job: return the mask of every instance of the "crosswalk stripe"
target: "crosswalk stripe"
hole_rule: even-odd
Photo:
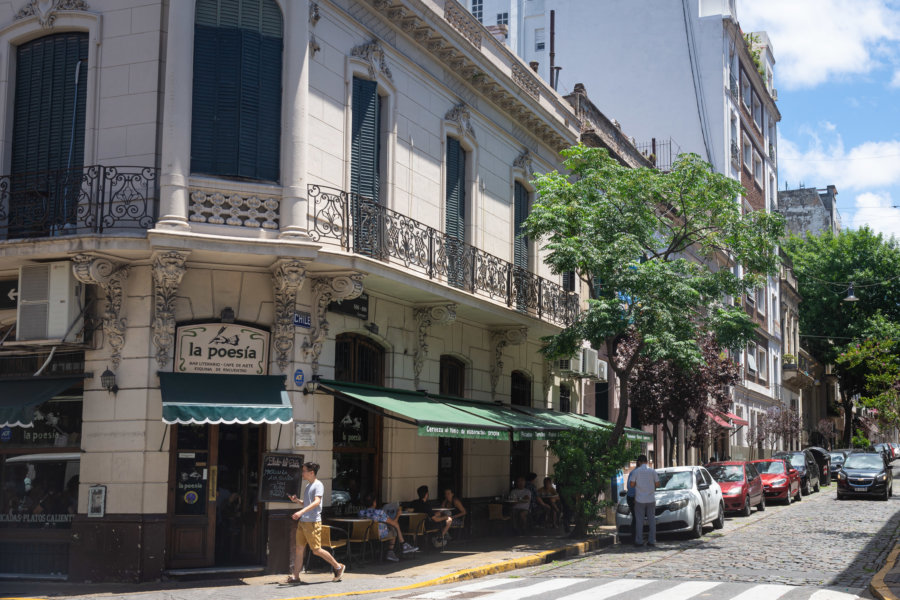
[[[854,600],[859,598],[858,595],[832,590],[818,590],[810,596],[809,600]]]
[[[501,579],[492,579],[482,580],[472,583],[453,588],[452,591],[459,592],[464,592],[479,591],[488,588],[501,586],[516,580],[506,578]]]
[[[658,593],[644,598],[643,600],[685,600],[721,584],[718,582],[692,582],[694,581],[680,584]]]
[[[527,586],[500,590],[485,597],[485,600],[516,600],[560,590],[567,587],[583,582],[588,580],[581,578],[555,578]]]
[[[759,584],[729,599],[730,600],[776,600],[796,588],[794,586],[780,585],[774,584]]]
[[[605,600],[614,596],[625,593],[655,582],[655,580],[633,579],[622,579],[613,581],[572,594],[565,596],[565,600]]]

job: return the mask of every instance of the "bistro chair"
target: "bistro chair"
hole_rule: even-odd
[[[405,521],[405,525],[403,528],[403,535],[406,537],[411,537],[413,545],[418,545],[419,536],[424,536],[425,532],[425,521],[428,515],[420,513],[417,514],[409,515],[400,514],[400,518]]]
[[[401,551],[396,541],[397,536],[396,532],[391,526],[387,526],[390,534],[384,538],[380,537],[379,528],[378,523],[372,521],[368,531],[369,544],[372,544],[374,554],[374,544],[377,543],[379,548],[378,557],[379,562],[383,561],[384,559],[386,547],[389,547],[391,541],[394,541],[395,547],[395,552]]]
[[[345,557],[349,562],[349,554],[348,535],[346,531],[340,528],[328,525],[322,525],[321,532],[321,547],[331,552],[335,559],[338,560],[338,550],[343,548]],[[313,552],[307,550],[304,568],[307,573],[309,569],[310,562],[313,556]]]
[[[502,504],[490,503],[488,507],[489,512],[488,519],[492,527],[499,523],[502,528],[504,534],[506,533],[507,527],[511,520],[510,516],[504,514],[503,508],[504,508]]]
[[[465,537],[467,537],[466,520],[469,515],[465,515],[461,516],[453,516],[453,520],[449,532],[454,540],[461,540]]]
[[[369,547],[372,552],[371,540],[371,536],[370,532],[374,522],[367,519],[361,519],[352,522],[347,540],[347,546],[348,558],[352,564],[355,560],[352,550],[352,545],[361,546],[359,558],[360,562],[365,562],[366,558],[366,548]]]

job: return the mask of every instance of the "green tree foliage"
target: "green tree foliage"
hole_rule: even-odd
[[[750,339],[756,326],[742,309],[722,301],[725,295],[737,297],[761,284],[776,268],[776,243],[784,231],[781,216],[758,211],[744,214],[737,199],[744,189],[734,180],[716,173],[695,154],[680,155],[671,172],[664,173],[648,168],[628,169],[610,157],[605,149],[577,146],[563,151],[567,173],[552,172],[535,177],[538,196],[525,225],[526,235],[541,242],[548,253],[546,261],[555,273],[575,272],[599,291],[575,321],[560,333],[547,339],[546,354],[550,358],[572,355],[585,339],[596,349],[605,348],[610,359],[610,367],[620,381],[628,381],[640,355],[653,360],[670,360],[687,367],[702,363],[702,354],[696,342],[700,331],[711,331],[722,348],[739,348]],[[620,386],[620,411],[609,443],[615,446],[624,431],[629,405],[629,385]],[[632,335],[637,341],[632,352],[619,352],[619,342]],[[744,266],[745,276],[739,279],[730,268],[733,259]]]
[[[900,341],[889,339],[868,338],[860,343],[849,345],[836,360],[837,365],[844,371],[863,381],[860,400],[863,406],[877,410],[879,423],[888,429],[900,426]]]
[[[558,459],[554,466],[554,478],[560,485],[562,497],[574,511],[575,527],[572,533],[573,537],[582,537],[587,534],[590,524],[599,516],[601,509],[614,503],[617,499],[603,501],[599,499],[601,492],[608,491],[610,483],[616,472],[638,456],[639,448],[630,444],[624,437],[610,444],[611,432],[590,428],[577,428],[560,432],[559,437],[549,442],[550,449]]]
[[[802,301],[800,312],[800,330],[804,345],[820,362],[832,363],[855,342],[872,336],[900,340],[900,248],[894,238],[887,239],[864,226],[858,230],[847,230],[835,235],[828,232],[818,236],[790,237],[782,246],[792,260]],[[852,421],[853,396],[865,393],[866,378],[864,365],[857,364],[851,368],[849,361],[842,361],[836,365],[841,388],[841,404],[844,410],[844,443],[849,445],[853,430]],[[854,293],[860,300],[853,303],[843,302],[849,282],[855,282]]]

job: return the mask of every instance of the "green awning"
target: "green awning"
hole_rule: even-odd
[[[652,441],[653,437],[652,434],[636,428],[626,427],[624,433],[626,438],[639,441],[646,442]],[[576,414],[575,416],[597,426],[607,428],[611,430],[615,427],[615,424],[595,416],[586,414]]]
[[[162,419],[167,424],[235,424],[289,423],[293,420],[291,402],[285,389],[283,376],[211,374],[203,373],[180,373],[158,372],[163,406]]]
[[[602,429],[613,430],[614,424],[594,416],[569,413],[562,413],[546,409],[542,409],[520,406],[514,406],[513,408],[526,414],[549,421],[553,422],[567,429],[587,426]],[[644,441],[648,441],[652,439],[651,435],[638,429],[630,428],[625,428],[625,435],[627,439]]]
[[[33,426],[34,411],[40,405],[78,383],[83,378],[51,378],[32,377],[25,379],[0,380],[0,427],[12,427],[16,426],[28,428]]]
[[[429,397],[448,405],[486,419],[505,424],[511,428],[514,441],[529,440],[541,440],[554,439],[560,431],[567,430],[567,426],[535,416],[514,410],[510,406],[494,403],[481,402],[448,396],[428,394]]]
[[[508,440],[510,432],[509,426],[457,408],[448,404],[428,398],[425,393],[327,380],[321,380],[319,389],[358,406],[396,420],[417,426],[419,435],[431,437],[442,437],[474,439]]]

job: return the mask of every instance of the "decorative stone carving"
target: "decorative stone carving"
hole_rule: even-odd
[[[525,148],[514,161],[513,167],[521,169],[529,176],[533,174],[532,157],[530,150]]]
[[[262,197],[255,195],[245,196],[238,193],[224,193],[195,189],[190,192],[190,211],[189,220],[193,222],[217,224],[274,230],[279,230],[280,200],[275,197]]]
[[[313,304],[314,316],[313,329],[303,346],[304,351],[311,355],[312,375],[316,375],[318,371],[318,363],[324,340],[328,337],[329,325],[326,319],[326,315],[328,304],[333,301],[355,299],[363,292],[363,273],[351,272],[346,274],[330,277],[322,277],[313,279]]]
[[[129,267],[106,259],[85,254],[78,254],[73,259],[73,269],[75,277],[83,283],[90,285],[97,285],[101,287],[105,295],[106,303],[103,314],[103,324],[104,338],[109,343],[111,350],[111,362],[115,371],[120,364],[122,347],[124,346],[127,327],[127,319],[121,316],[126,286],[129,273]]]
[[[315,26],[320,19],[319,5],[315,2],[310,2],[309,9],[309,21],[310,25]]]
[[[545,358],[542,360],[543,368],[543,379],[542,383],[543,391],[543,401],[547,400],[553,383],[552,378],[553,376],[551,366],[551,362]]]
[[[495,397],[497,385],[503,369],[502,354],[504,348],[508,345],[517,345],[523,343],[527,338],[527,328],[523,327],[491,331],[491,345],[494,350],[494,360],[490,366],[490,373],[491,393],[492,399]]]
[[[313,32],[309,32],[309,48],[311,53],[313,57],[321,50],[321,48]]]
[[[521,65],[513,63],[512,68],[512,80],[522,89],[531,96],[536,99],[540,97],[541,86],[540,85],[530,71],[524,68]]]
[[[445,7],[444,18],[474,46],[480,50],[482,41],[480,24],[475,19],[468,11],[454,0],[445,0]]]
[[[16,14],[15,19],[21,19],[36,16],[42,28],[48,30],[53,28],[57,15],[57,11],[64,11],[75,10],[86,11],[90,8],[84,0],[31,0]]]
[[[290,356],[294,343],[294,329],[293,318],[295,310],[297,293],[301,289],[306,277],[306,261],[284,259],[276,263],[273,273],[274,291],[274,346],[277,363],[282,372],[286,371],[290,362]]]
[[[467,106],[465,103],[461,102],[453,107],[451,110],[446,113],[445,120],[455,123],[461,131],[475,139],[475,132],[471,124],[471,116]]]
[[[152,338],[157,350],[157,363],[160,368],[164,368],[168,362],[174,341],[175,327],[175,320],[174,307],[177,290],[185,272],[185,262],[189,252],[173,251],[162,252],[153,257],[152,269],[154,303],[152,325]]]
[[[388,80],[392,81],[392,73],[388,65],[384,51],[377,39],[374,39],[367,43],[356,46],[351,51],[351,56],[359,58],[368,63],[368,74],[374,80],[378,72],[382,73]]]
[[[418,342],[414,356],[414,383],[417,390],[421,373],[428,350],[427,339],[428,331],[432,325],[447,325],[456,320],[456,304],[445,304],[418,308],[414,309],[414,316],[417,322]]]

